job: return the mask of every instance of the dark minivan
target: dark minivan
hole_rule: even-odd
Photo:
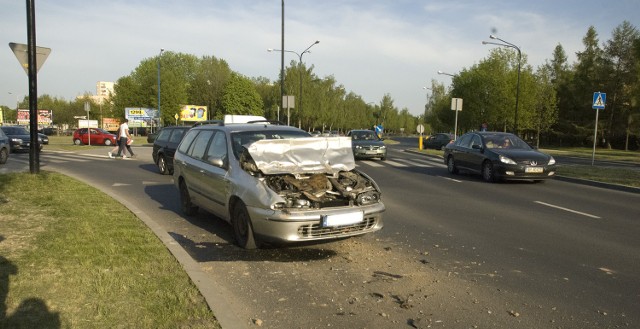
[[[154,163],[156,164],[161,174],[165,175],[173,173],[173,161],[175,152],[184,135],[192,127],[186,126],[169,126],[161,129],[154,141],[152,155]]]

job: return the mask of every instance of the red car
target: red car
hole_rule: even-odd
[[[89,134],[91,143],[91,145],[103,145],[110,146],[116,144],[116,135],[113,134],[105,130],[97,128],[91,128],[88,134],[87,128],[81,128],[74,131],[73,136],[73,143],[76,145],[85,145],[89,144]]]

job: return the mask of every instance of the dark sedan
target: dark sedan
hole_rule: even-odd
[[[379,158],[382,160],[386,160],[387,154],[387,150],[383,141],[378,137],[374,131],[370,130],[352,130],[346,135],[352,138],[352,148],[355,159],[362,158]]]
[[[30,132],[21,126],[4,126],[0,127],[3,131],[9,138],[10,148],[11,152],[24,151],[29,151],[31,140]],[[42,148],[42,141],[38,139],[38,144],[40,151]]]
[[[154,140],[153,144],[152,157],[157,166],[160,173],[164,175],[171,174],[173,173],[173,165],[174,155],[178,146],[185,134],[191,127],[189,126],[170,126],[162,129]]]
[[[457,174],[460,169],[481,174],[484,180],[490,182],[501,180],[532,180],[539,182],[554,177],[556,169],[556,160],[551,156],[543,153],[532,147],[514,134],[499,132],[473,132],[460,136],[455,142],[445,146],[444,161],[450,174]]]
[[[447,133],[438,133],[430,136],[424,141],[424,145],[426,149],[444,150],[444,147],[455,139],[453,134]]]

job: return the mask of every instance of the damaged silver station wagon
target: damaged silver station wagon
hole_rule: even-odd
[[[356,169],[349,137],[313,137],[301,129],[265,121],[241,123],[212,122],[192,128],[183,139],[174,157],[174,182],[179,190],[182,211],[188,215],[193,215],[201,208],[230,223],[238,245],[249,250],[259,247],[261,242],[282,242],[315,241],[349,237],[377,231],[383,227],[382,214],[386,208],[381,200],[381,190],[370,177]]]

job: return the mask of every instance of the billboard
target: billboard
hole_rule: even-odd
[[[180,120],[186,122],[194,122],[203,121],[207,120],[208,115],[207,110],[208,112],[207,106],[191,105],[185,105],[181,108],[180,115]]]
[[[158,126],[159,120],[158,111],[152,108],[126,107],[125,110],[125,116],[129,121],[128,125],[130,128],[143,127],[149,127]]]
[[[102,129],[109,131],[117,131],[119,127],[120,123],[120,120],[115,118],[103,118],[103,124]]]
[[[52,110],[37,110],[37,120],[38,126],[52,126]],[[23,109],[17,109],[17,121],[19,125],[30,125],[30,114],[29,110]]]

